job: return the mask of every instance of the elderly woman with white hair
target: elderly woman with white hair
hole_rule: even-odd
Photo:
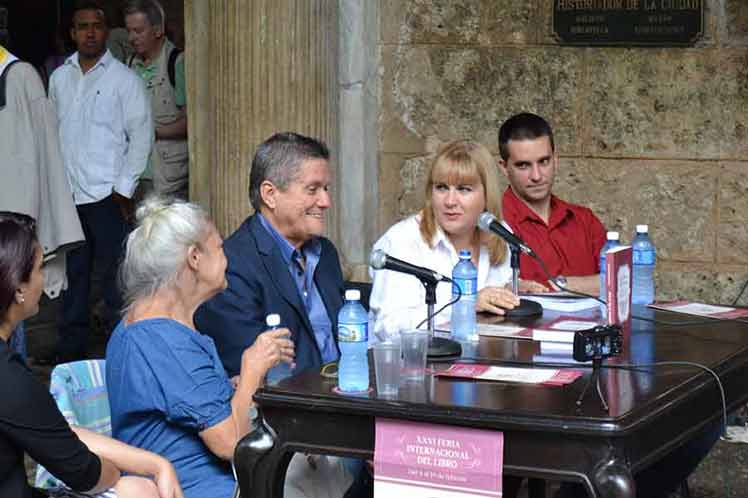
[[[235,390],[222,365],[212,339],[195,330],[193,314],[199,305],[226,288],[226,262],[219,233],[203,209],[192,203],[148,198],[137,210],[138,225],[128,237],[125,258],[121,268],[121,280],[126,301],[124,317],[112,335],[107,348],[107,378],[114,436],[133,445],[150,450],[167,458],[174,464],[186,498],[230,498],[235,485],[229,463],[237,441],[249,431],[249,415],[253,394],[261,384],[267,371],[281,362],[291,363],[295,355],[288,329],[265,331],[242,355],[240,375]]]

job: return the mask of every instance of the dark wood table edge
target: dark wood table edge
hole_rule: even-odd
[[[568,417],[531,414],[515,411],[488,412],[456,407],[445,409],[439,414],[432,413],[428,407],[403,402],[364,398],[349,399],[335,394],[322,395],[317,403],[310,403],[307,395],[298,395],[275,388],[262,388],[254,395],[261,412],[272,413],[290,408],[296,410],[296,417],[346,413],[364,419],[372,426],[376,416],[506,431],[549,432],[561,436],[574,436],[598,439],[602,446],[607,444],[610,455],[589,471],[581,472],[509,464],[505,467],[506,473],[535,477],[545,477],[580,482],[592,496],[611,496],[595,489],[592,479],[600,486],[600,478],[590,478],[600,468],[613,468],[612,477],[620,477],[625,489],[618,489],[616,496],[629,496],[634,474],[722,417],[721,403],[714,379],[704,371],[695,371],[676,388],[657,398],[657,408],[647,411],[647,407],[637,407],[649,415],[643,417],[634,410],[620,418],[590,417],[570,421]],[[237,469],[240,486],[250,490],[250,496],[282,496],[282,478],[293,450],[369,459],[373,457],[373,441],[363,444],[342,444],[333,447],[312,442],[316,437],[314,431],[298,437],[280,438],[267,422],[263,422],[260,430],[244,438],[236,448],[236,461],[252,462]],[[669,432],[675,436],[656,451],[652,451],[630,463],[622,442],[633,435],[646,434],[653,420],[675,413],[679,410],[695,410],[699,423],[690,425],[674,419]],[[748,401],[748,392],[734,386],[748,375],[748,354],[744,349],[726,357],[713,368],[719,375],[725,387],[728,412]],[[264,482],[252,482],[253,468],[263,476]],[[258,449],[256,441],[272,441],[271,446]]]

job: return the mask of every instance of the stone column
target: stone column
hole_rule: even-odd
[[[368,281],[368,257],[370,249],[377,237],[379,192],[378,165],[378,137],[380,94],[378,69],[380,61],[378,42],[380,30],[379,13],[379,2],[367,0],[339,0],[339,91],[339,114],[340,146],[337,156],[340,163],[336,201],[345,208],[339,210],[339,230],[338,249],[346,257],[351,280]]]
[[[223,235],[229,235],[249,213],[248,188],[248,165],[256,145],[276,131],[290,130],[320,138],[328,144],[333,152],[337,150],[337,0],[185,0],[185,12],[188,88],[188,111],[190,126],[190,191],[192,198],[208,207]],[[329,235],[336,240],[338,223],[335,207],[329,217]],[[336,163],[333,157],[333,171],[336,175]]]

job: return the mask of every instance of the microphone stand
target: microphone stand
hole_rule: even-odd
[[[510,310],[506,310],[505,317],[518,319],[541,316],[543,312],[542,306],[537,302],[525,299],[520,299],[520,304],[516,307]],[[519,285],[520,259],[521,250],[517,244],[508,243],[511,254],[510,259],[512,271],[512,290],[515,295],[519,295]]]
[[[436,291],[437,281],[430,281],[422,280],[422,284],[424,285],[426,292],[425,302],[427,306],[429,341],[427,356],[431,358],[454,356],[459,356],[462,351],[461,345],[456,341],[446,338],[434,337],[434,321],[435,323],[434,309],[436,302]]]

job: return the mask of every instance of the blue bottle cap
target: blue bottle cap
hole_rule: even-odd
[[[459,257],[462,259],[467,259],[471,258],[471,251],[467,250],[461,250],[459,253]]]

